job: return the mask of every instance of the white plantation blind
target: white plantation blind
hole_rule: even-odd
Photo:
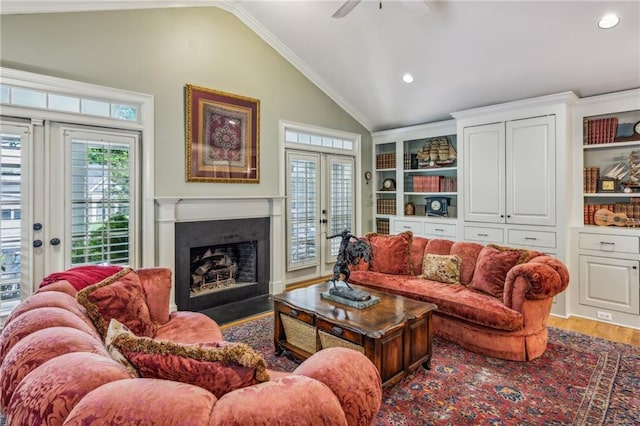
[[[341,233],[345,229],[349,229],[353,234],[354,216],[353,210],[354,204],[354,163],[352,158],[344,158],[331,157],[329,159],[330,189],[329,194],[330,216],[329,220],[330,226],[330,234],[332,235]],[[338,253],[341,240],[339,238],[331,239],[330,250],[330,257],[336,257]]]
[[[319,186],[318,175],[319,155],[311,155],[288,153],[287,158],[288,193],[287,204],[289,217],[288,224],[288,258],[289,268],[293,268],[314,265],[318,263],[317,233],[319,196]]]
[[[124,140],[106,140],[102,137],[88,138],[70,133],[70,150],[71,166],[70,170],[71,194],[71,262],[73,266],[87,264],[130,264],[133,250],[133,237],[135,230],[135,177],[134,172],[136,138],[108,138]]]
[[[21,292],[20,281],[22,269],[21,242],[22,213],[21,206],[22,199],[21,180],[22,174],[21,153],[23,145],[23,136],[27,128],[20,128],[13,126],[2,126],[0,137],[1,142],[0,151],[0,206],[1,210],[0,225],[0,314],[11,311],[21,300]]]

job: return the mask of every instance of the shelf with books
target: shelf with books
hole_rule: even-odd
[[[376,182],[374,188],[374,213],[376,229],[380,220],[387,220],[390,225],[389,232],[400,232],[410,225],[415,235],[436,235],[441,227],[437,226],[432,230],[429,224],[447,219],[446,236],[455,239],[458,198],[458,164],[456,128],[454,119],[446,121],[377,132],[372,134],[374,149],[374,160]],[[433,206],[440,206],[436,212],[441,216],[427,216],[427,210],[434,212]],[[386,185],[394,187],[396,191],[389,191],[384,186],[384,181],[393,180]],[[427,200],[430,196],[438,198],[437,202],[431,198],[431,208],[427,209]],[[396,211],[388,217],[382,214],[389,211]]]

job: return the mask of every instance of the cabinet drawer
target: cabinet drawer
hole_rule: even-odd
[[[614,235],[587,233],[579,233],[579,248],[581,249],[596,250],[601,252],[622,253],[627,253],[636,254],[640,253],[640,238],[633,236]]]
[[[500,228],[472,227],[465,226],[464,231],[464,239],[468,241],[473,241],[487,243],[504,243],[504,230]]]
[[[411,231],[415,234],[422,234],[422,222],[417,221],[403,220],[395,220],[393,224],[393,233],[399,233],[407,231]]]
[[[318,329],[323,331],[327,333],[356,344],[362,347],[363,343],[362,335],[358,333],[334,324],[328,321],[318,318],[317,317],[316,324]]]
[[[432,223],[424,223],[424,233],[430,237],[456,239],[456,225],[452,224]]]
[[[535,231],[525,230],[518,230],[510,229],[508,232],[508,244],[523,245],[533,247],[539,247],[556,248],[556,233],[554,232]]]

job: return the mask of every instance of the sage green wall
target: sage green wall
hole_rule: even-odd
[[[281,119],[361,134],[363,143],[362,158],[362,171],[371,169],[371,138],[369,132],[251,30],[232,14],[214,7],[122,11],[13,15],[0,15],[0,64],[4,67],[155,95],[155,196],[258,195],[278,195],[278,167],[283,167],[283,155],[278,150],[278,124]],[[261,111],[260,184],[185,183],[184,87],[188,83],[259,99]],[[363,185],[363,231],[371,230],[370,185]]]

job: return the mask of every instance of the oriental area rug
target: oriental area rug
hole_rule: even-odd
[[[384,390],[382,403],[375,425],[640,425],[640,347],[622,344],[550,327],[547,351],[539,358],[530,362],[517,362],[501,360],[469,352],[443,339],[435,338],[431,371],[420,368],[395,386]],[[271,369],[293,372],[297,365],[285,357],[275,357],[273,343],[273,320],[270,314],[245,322],[232,324],[223,330],[226,340],[244,342],[262,353]]]

